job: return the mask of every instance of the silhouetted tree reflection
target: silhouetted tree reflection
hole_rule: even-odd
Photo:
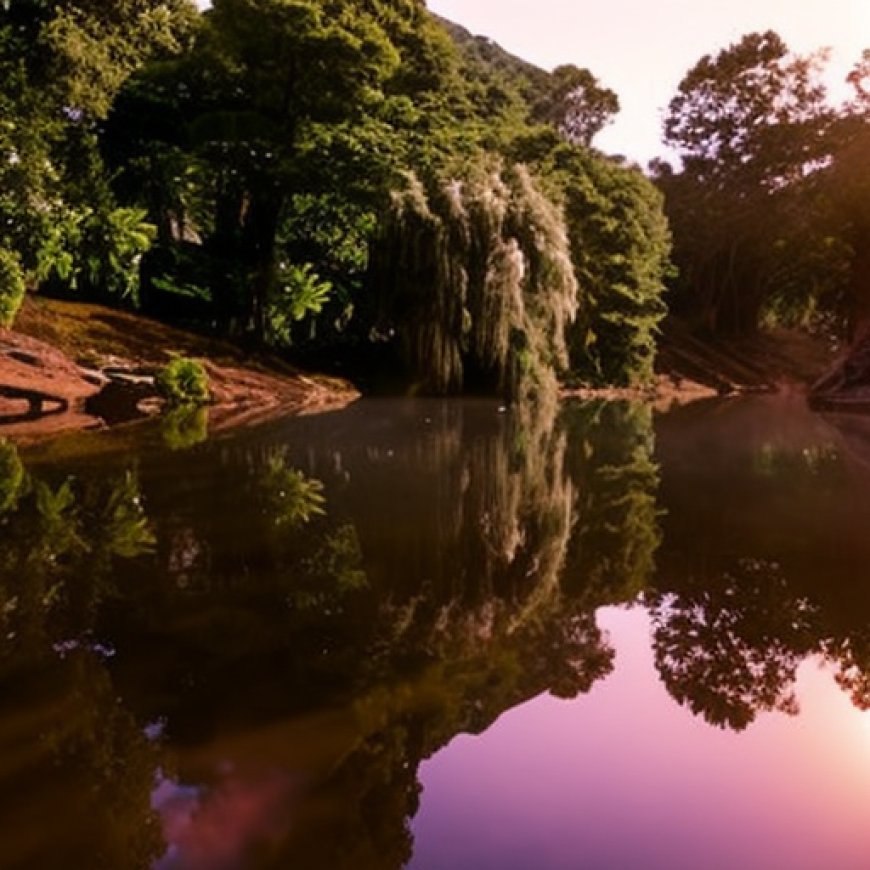
[[[823,644],[824,657],[835,666],[835,680],[849,695],[854,705],[864,711],[870,710],[870,631],[865,626],[855,630],[846,637],[827,640]]]
[[[675,699],[712,724],[741,731],[767,710],[795,714],[798,708],[794,687],[798,667],[812,655],[832,663],[837,681],[860,707],[869,701],[870,673],[866,626],[866,602],[856,601],[855,567],[866,563],[865,536],[849,533],[853,524],[860,525],[848,488],[855,485],[838,448],[831,441],[794,439],[795,424],[772,422],[758,415],[753,422],[760,428],[752,450],[738,455],[714,440],[729,434],[721,419],[711,431],[698,426],[691,434],[690,448],[702,442],[709,451],[732,457],[730,471],[711,464],[709,475],[703,461],[693,457],[685,467],[690,487],[678,488],[675,481],[668,495],[667,542],[661,553],[662,569],[655,586],[644,598],[652,618],[655,661],[664,684]]]
[[[742,730],[763,711],[797,712],[797,703],[792,689],[798,667],[815,648],[815,609],[805,600],[793,597],[777,563],[745,559],[738,561],[718,575],[692,577],[691,586],[677,594],[649,595],[647,601],[653,621],[653,639],[656,667],[670,695],[712,724]]]

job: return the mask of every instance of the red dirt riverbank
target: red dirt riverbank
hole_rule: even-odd
[[[235,345],[180,330],[141,316],[96,305],[32,298],[26,301],[13,330],[0,329],[0,435],[23,440],[36,440],[62,432],[101,428],[154,414],[160,409],[152,377],[175,354],[201,359],[208,372],[212,399],[208,411],[210,432],[258,422],[283,414],[308,412],[344,405],[359,395],[346,381],[304,374],[273,357],[246,355]]]

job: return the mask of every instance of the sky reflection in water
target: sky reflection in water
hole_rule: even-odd
[[[859,870],[868,866],[870,842],[866,811],[870,803],[870,714],[857,711],[818,662],[808,662],[800,668],[797,691],[802,711],[797,719],[768,715],[740,734],[713,728],[674,704],[657,678],[649,645],[649,620],[643,608],[599,611],[599,621],[609,632],[617,652],[616,672],[588,695],[568,702],[544,696],[506,713],[483,736],[459,736],[419,769],[424,791],[420,812],[413,822],[416,848],[412,868],[613,868],[764,868],[768,870]]]

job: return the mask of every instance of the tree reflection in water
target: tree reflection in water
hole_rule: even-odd
[[[143,508],[137,475],[133,468],[98,484],[66,479],[51,484],[26,473],[12,444],[0,442],[0,759],[3,859],[10,866],[147,866],[160,852],[159,820],[150,807],[150,794],[158,758],[132,713],[121,704],[104,661],[113,650],[99,642],[95,631],[97,614],[110,598],[124,595],[122,579],[116,571],[122,562],[150,553],[155,543]]]
[[[58,855],[91,848],[105,867],[146,867],[163,852],[150,791],[175,851],[165,852],[158,867],[213,866],[217,859],[266,866],[401,867],[412,855],[409,821],[418,808],[418,765],[461,732],[480,733],[505,711],[544,692],[571,699],[609,675],[615,654],[595,620],[598,607],[644,601],[651,614],[656,665],[671,696],[712,723],[740,730],[767,709],[793,712],[796,668],[810,655],[826,655],[857,704],[868,706],[870,635],[837,610],[799,568],[808,559],[780,558],[765,533],[731,529],[712,550],[703,525],[722,523],[671,492],[663,513],[650,409],[625,403],[592,403],[524,416],[482,402],[393,405],[388,419],[364,405],[341,414],[184,449],[108,458],[89,468],[25,467],[12,445],[0,442],[0,647],[3,757],[16,760],[0,770],[1,834],[27,858],[49,867]],[[802,498],[827,498],[824,481],[837,480],[837,451],[784,452],[766,448],[727,481],[737,500],[758,499],[761,485]],[[61,800],[69,808],[54,837],[31,838]],[[27,802],[14,796],[29,781]]]
[[[595,622],[594,608],[627,597],[652,567],[654,529],[647,537],[651,550],[637,558],[626,556],[624,537],[613,524],[637,520],[637,512],[619,508],[616,489],[655,486],[655,475],[624,484],[599,499],[594,490],[619,478],[620,464],[637,464],[639,444],[651,444],[650,435],[625,435],[616,447],[595,432],[603,415],[607,426],[632,428],[630,413],[624,417],[600,411],[571,425],[588,431],[589,441],[578,454],[556,412],[500,415],[494,406],[430,405],[403,422],[387,449],[354,426],[352,439],[218,443],[205,452],[144,457],[133,467],[47,483],[19,470],[14,451],[5,446],[3,504],[7,506],[2,544],[4,618],[17,620],[16,637],[30,635],[34,658],[47,663],[61,649],[89,657],[95,669],[90,690],[76,695],[91,718],[108,680],[142,726],[162,721],[161,769],[171,768],[178,746],[206,745],[219,733],[243,735],[284,721],[316,720],[325,758],[311,770],[321,802],[296,808],[327,805],[276,846],[283,859],[314,863],[315,866],[401,866],[411,856],[407,820],[416,812],[418,764],[462,731],[482,732],[505,710],[546,690],[567,698],[588,690],[613,668],[613,652]],[[186,773],[207,790],[221,782],[220,771],[196,766]],[[571,543],[588,523],[599,523],[600,533],[583,533],[582,547]],[[9,649],[10,669],[23,668],[22,649]],[[135,793],[158,771],[156,758]],[[317,711],[336,711],[323,728]],[[150,810],[140,801],[141,820]]]
[[[600,401],[569,407],[565,414],[571,448],[571,474],[578,487],[577,521],[572,540],[568,565],[568,581],[588,590],[597,590],[599,605],[632,602],[643,592],[654,575],[656,554],[661,542],[658,505],[659,467],[654,458],[653,409],[640,403]]]
[[[654,626],[653,639],[656,667],[670,695],[712,724],[741,731],[763,711],[797,712],[797,703],[792,689],[798,667],[813,650],[814,611],[808,601],[790,598],[788,587],[777,564],[743,558],[719,573],[692,577],[692,586],[678,594],[650,594],[647,598]]]
[[[866,641],[866,606],[842,606],[855,598],[856,567],[867,563],[863,536],[850,535],[844,515],[855,510],[848,486],[855,486],[840,450],[832,442],[790,443],[768,436],[726,470],[693,462],[690,489],[672,491],[661,568],[654,587],[643,597],[652,617],[655,663],[669,694],[713,725],[742,731],[764,712],[798,713],[794,687],[799,666],[813,655],[833,666],[836,679],[858,706],[866,705],[870,658]]]

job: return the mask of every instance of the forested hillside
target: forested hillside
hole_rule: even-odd
[[[316,359],[343,359],[352,376],[378,365],[395,373],[405,385],[430,394],[476,390],[512,398],[549,393],[557,377],[588,383],[638,384],[650,377],[671,241],[659,194],[640,172],[595,152],[593,137],[618,109],[618,98],[585,69],[568,65],[546,73],[430,14],[420,0],[218,0],[203,14],[185,0],[113,0],[104,4],[11,0],[0,18],[0,153],[0,315],[10,324],[25,290],[124,306],[247,343]]]

